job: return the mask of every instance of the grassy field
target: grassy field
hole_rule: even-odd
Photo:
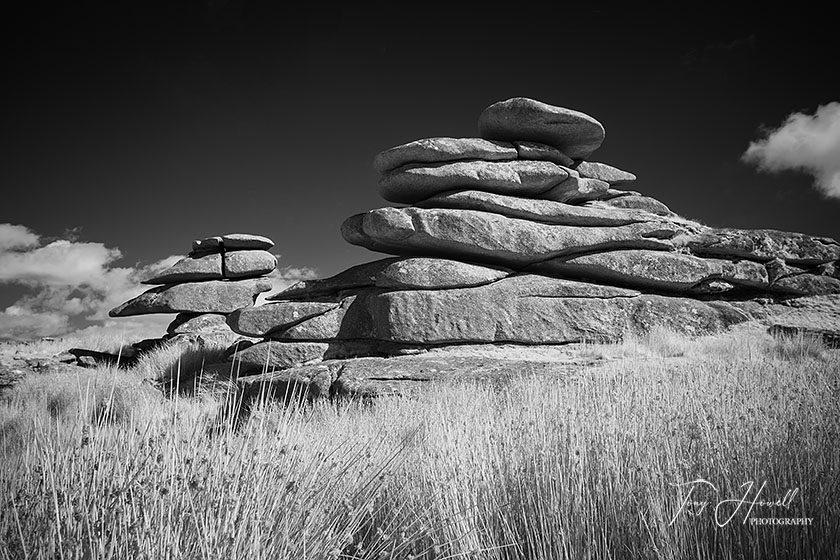
[[[589,346],[581,352],[605,358],[603,365],[563,377],[520,377],[501,389],[461,382],[434,385],[417,398],[387,397],[372,403],[322,402],[284,407],[269,403],[257,407],[243,424],[234,427],[221,416],[225,396],[219,389],[167,400],[146,381],[172,367],[173,351],[164,349],[129,371],[102,368],[76,376],[27,377],[0,406],[0,558],[347,558],[837,558],[840,552],[840,354],[808,339],[775,340],[760,331],[745,331],[691,341],[661,331],[617,345]],[[755,525],[755,518],[810,518],[810,525]]]

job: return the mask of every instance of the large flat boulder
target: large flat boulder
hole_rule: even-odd
[[[299,323],[286,331],[273,333],[271,337],[278,340],[343,340],[370,339],[407,344],[495,343],[506,342],[529,344],[559,344],[587,340],[619,340],[629,330],[645,331],[656,325],[669,326],[680,332],[694,335],[716,331],[749,317],[742,310],[726,303],[706,303],[690,298],[645,295],[635,290],[536,275],[515,275],[484,286],[443,290],[368,291],[350,299],[339,308],[319,317]]]
[[[431,255],[473,262],[494,264],[516,269],[555,257],[587,252],[632,248],[668,250],[672,248],[669,238],[684,230],[683,226],[671,222],[648,223],[644,222],[612,227],[580,227],[553,225],[506,217],[498,214],[469,210],[407,208],[382,208],[349,218],[342,226],[342,234],[348,242],[377,251],[406,255]]]
[[[516,197],[473,190],[444,192],[414,204],[420,208],[445,208],[467,210],[475,210],[499,214],[508,217],[560,225],[583,226],[617,226],[635,223],[663,221],[662,217],[642,210],[609,208],[590,206],[582,206],[546,200]]]
[[[372,298],[369,304],[377,339],[431,343],[460,342],[555,344],[582,341],[619,341],[627,331],[645,331],[658,324],[691,335],[715,332],[746,319],[741,312],[726,304],[709,304],[694,299],[649,295],[589,284],[580,285],[536,276],[511,277],[486,286],[461,290],[388,292]]]
[[[259,293],[272,289],[271,281],[259,278],[238,281],[218,280],[181,284],[166,285],[153,288],[113,309],[109,312],[109,316],[116,317],[158,313],[229,313],[239,308],[252,305]]]
[[[413,203],[448,190],[463,189],[472,189],[519,196],[535,197],[565,180],[569,175],[569,170],[547,161],[527,161],[519,160],[494,162],[473,160],[435,164],[416,164],[406,165],[383,175],[379,183],[380,195],[386,200],[398,203]]]
[[[491,141],[479,138],[460,138],[437,137],[413,141],[381,152],[374,158],[374,168],[381,174],[410,163],[435,163],[471,159],[478,159],[488,161],[494,161],[515,160],[518,155],[517,149],[509,143]]]
[[[517,97],[495,103],[488,107],[481,113],[478,123],[480,136],[489,140],[538,142],[552,146],[573,159],[587,159],[602,144],[605,135],[604,128],[597,120],[581,112],[551,105],[524,97]]]

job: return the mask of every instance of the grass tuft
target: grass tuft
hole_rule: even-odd
[[[513,375],[503,388],[471,382],[433,384],[414,398],[391,396],[373,402],[254,399],[246,414],[226,417],[222,393],[200,392],[163,398],[143,380],[169,374],[174,350],[167,349],[130,372],[104,368],[75,376],[26,380],[0,408],[0,549],[6,557],[197,558],[505,558],[828,558],[840,555],[840,456],[835,449],[840,433],[840,352],[822,349],[818,360],[810,342],[776,342],[765,333],[747,330],[693,341],[662,331],[619,344],[586,348],[608,359],[572,378]],[[745,482],[766,483],[763,497],[773,501],[796,489],[795,499],[785,508],[758,505],[751,517],[812,518],[808,527],[756,527],[744,522],[743,510],[731,522],[719,527],[711,510],[681,510],[687,487],[674,486],[702,478],[715,484],[717,492],[702,488],[704,498],[718,500],[742,495]]]

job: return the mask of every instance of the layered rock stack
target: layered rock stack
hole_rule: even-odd
[[[354,356],[387,356],[449,345],[484,344],[558,345],[571,342],[617,340],[627,332],[663,325],[692,335],[713,332],[748,319],[765,316],[787,298],[840,293],[838,274],[839,244],[834,240],[772,230],[714,229],[676,215],[663,203],[627,188],[637,180],[633,174],[589,159],[604,139],[604,127],[589,115],[524,98],[514,98],[491,105],[479,116],[479,138],[432,138],[419,140],[384,151],[373,162],[381,174],[380,193],[388,201],[409,206],[380,208],[348,218],[341,230],[347,242],[395,256],[359,265],[326,279],[301,282],[272,297],[267,305],[238,309],[227,318],[234,332],[265,340],[233,355],[243,373],[278,369],[324,391],[349,391],[358,382],[347,375],[368,375],[338,359]]]
[[[194,241],[190,253],[168,269],[142,283],[156,286],[111,310],[109,316],[116,317],[162,313],[178,313],[167,332],[170,337],[190,333],[233,335],[227,324],[227,315],[238,309],[253,306],[258,295],[272,289],[270,281],[264,277],[275,269],[277,262],[275,256],[268,251],[275,243],[266,237],[247,234],[229,234]]]

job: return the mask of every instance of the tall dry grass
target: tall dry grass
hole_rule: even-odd
[[[840,355],[808,339],[775,340],[750,331],[692,342],[662,330],[615,345],[589,348],[608,358],[603,366],[564,377],[520,377],[502,389],[457,382],[433,386],[416,399],[388,397],[371,404],[347,402],[258,406],[241,426],[217,424],[224,397],[210,394],[165,399],[141,380],[149,371],[100,370],[61,389],[56,384],[25,385],[0,410],[2,473],[0,477],[0,554],[7,558],[703,558],[832,558],[840,554],[840,456],[836,444],[840,435]],[[704,496],[713,502],[744,495],[743,483],[767,483],[761,498],[772,500],[798,488],[790,507],[756,507],[751,517],[811,517],[812,526],[755,526],[744,522],[743,510],[720,527],[708,509],[698,515],[680,508],[687,490],[673,485],[703,478],[714,484],[720,492]]]

